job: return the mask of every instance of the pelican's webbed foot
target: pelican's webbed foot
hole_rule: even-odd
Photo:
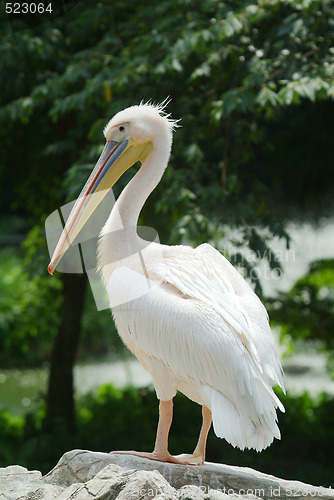
[[[167,452],[159,453],[157,451],[149,452],[144,452],[129,450],[131,451],[114,451],[109,453],[113,454],[117,454],[137,456],[139,457],[157,461],[173,463],[177,464],[200,465],[204,462],[204,456],[200,455],[190,454],[182,454],[175,456],[171,455],[167,450]]]

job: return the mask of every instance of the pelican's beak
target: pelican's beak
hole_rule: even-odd
[[[48,269],[49,274],[53,274],[56,267],[63,256],[69,248],[82,228],[104,197],[124,172],[138,161],[143,163],[152,150],[152,142],[141,144],[137,143],[128,138],[121,142],[109,141],[108,140],[97,163],[74,205],[63,230],[53,254]]]

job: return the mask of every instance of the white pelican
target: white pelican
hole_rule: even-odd
[[[122,452],[161,461],[201,465],[205,459],[206,440],[212,422],[217,436],[242,449],[253,448],[259,451],[271,444],[274,438],[281,438],[277,423],[276,408],[285,409],[271,387],[277,384],[283,388],[282,371],[269,325],[267,313],[261,301],[232,264],[208,243],[194,248],[185,245],[169,246],[146,242],[138,236],[136,228],[139,215],[143,205],[160,180],[168,163],[172,142],[172,133],[176,123],[165,114],[162,106],[143,104],[130,107],[116,114],[105,127],[104,134],[107,142],[101,156],[71,213],[47,269],[52,274],[59,261],[104,195],[106,189],[111,189],[120,176],[139,160],[142,166],[120,195],[101,233],[98,253],[101,272],[108,294],[118,331],[123,341],[152,376],[159,403],[159,420],[153,453],[129,451]],[[171,455],[168,450],[168,438],[173,412],[173,398],[178,390],[202,406],[202,428],[193,454]]]

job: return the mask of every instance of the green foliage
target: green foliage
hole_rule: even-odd
[[[274,255],[269,249],[272,234],[289,240],[283,226],[272,212],[272,177],[284,187],[290,185],[280,173],[287,155],[296,166],[301,163],[291,154],[278,155],[286,138],[276,140],[270,155],[265,156],[273,132],[281,129],[288,111],[293,115],[305,105],[323,100],[327,111],[332,87],[331,70],[333,63],[331,19],[332,5],[326,1],[306,3],[301,9],[298,2],[221,3],[211,0],[204,2],[164,1],[158,5],[152,0],[130,11],[122,1],[116,1],[111,5],[89,1],[82,10],[73,9],[64,16],[34,29],[6,35],[0,49],[0,138],[0,179],[7,189],[1,199],[3,215],[13,212],[24,220],[23,231],[30,230],[24,249],[26,255],[24,273],[18,271],[12,287],[7,288],[2,318],[3,336],[3,359],[18,363],[18,356],[31,363],[40,356],[45,357],[58,324],[60,283],[46,276],[47,255],[43,227],[46,216],[64,202],[76,198],[101,150],[102,129],[107,120],[118,110],[141,99],[160,101],[169,95],[172,99],[167,108],[175,118],[180,117],[182,127],[177,130],[170,167],[143,210],[141,223],[157,228],[161,242],[198,244],[208,240],[217,246],[226,236],[221,222],[241,229],[236,252],[228,255],[234,263],[242,267],[255,283],[257,292],[261,294],[261,287],[253,267],[255,260]],[[84,320],[87,344],[102,352],[106,338],[109,346],[114,338],[108,312],[94,313],[91,306]],[[323,163],[325,169],[326,145],[331,143],[330,133],[324,144],[314,143],[313,151],[324,151]],[[317,128],[320,137],[325,137],[321,124],[330,129],[319,114]],[[286,177],[291,180],[291,171],[296,171],[296,179],[306,177],[290,165]],[[255,259],[244,259],[242,250],[246,246],[253,254]],[[127,175],[116,188],[116,195],[127,180]],[[298,121],[295,126],[304,137],[305,131]],[[319,175],[319,164],[316,177],[326,179],[328,185],[328,167],[325,176]],[[273,157],[277,163],[276,169],[268,169]],[[315,181],[310,167],[307,177]],[[257,230],[261,226],[267,229],[267,233]]]
[[[242,249],[247,246],[257,259],[274,255],[268,251],[273,234],[290,242],[277,213],[290,217],[287,200],[305,204],[312,197],[323,203],[332,195],[334,175],[331,165],[333,117],[334,29],[334,5],[328,0],[271,0],[247,1],[187,0],[139,1],[133,10],[124,1],[102,2],[86,1],[84,6],[39,27],[14,34],[4,28],[0,54],[0,181],[3,188],[0,209],[7,221],[13,213],[20,218],[22,231],[31,231],[24,248],[27,257],[25,272],[9,252],[2,254],[0,281],[3,292],[1,299],[1,363],[35,362],[44,357],[59,321],[58,312],[61,305],[59,280],[46,276],[47,255],[41,223],[57,207],[76,196],[102,148],[102,127],[115,112],[140,100],[160,102],[170,95],[167,111],[183,121],[175,136],[170,167],[143,210],[141,222],[156,228],[163,243],[221,241],[225,234],[222,222],[241,231],[232,260],[251,274],[254,260],[244,259]],[[65,450],[76,447],[99,448],[153,447],[153,395],[129,389],[123,393],[106,388],[80,405],[77,435],[68,435],[61,422],[55,427],[38,415],[16,420],[2,412],[0,457],[3,464],[16,463],[48,470]],[[331,463],[324,461],[332,433],[333,400],[326,398],[316,403],[305,397],[286,399],[287,415],[281,418],[282,433],[290,439],[274,444],[268,452],[240,454],[210,437],[209,459],[245,464],[289,477],[294,476],[309,482],[329,484]],[[325,271],[319,267],[274,307],[271,315],[300,337],[320,337],[332,349],[330,319],[333,309],[332,285],[323,285],[332,271],[332,263]],[[191,449],[199,422],[191,403],[179,397],[171,451],[176,452]],[[98,313],[90,311],[83,321],[88,345],[97,347],[94,338],[111,340],[114,336],[108,312]],[[188,425],[191,442],[187,441],[184,422]],[[119,192],[127,177],[116,188]],[[97,349],[104,350],[99,339]]]
[[[134,449],[146,451],[153,449],[158,415],[158,403],[152,390],[128,387],[121,391],[110,385],[105,385],[100,388],[96,396],[88,395],[78,401],[78,420],[76,433],[69,433],[61,421],[45,421],[43,411],[20,418],[14,418],[4,411],[0,415],[0,466],[17,463],[32,469],[40,469],[44,474],[52,468],[64,452],[74,448],[88,449],[106,452],[119,449]],[[288,479],[296,479],[315,485],[331,486],[333,468],[334,464],[331,446],[334,438],[334,398],[324,394],[314,401],[306,394],[298,396],[280,395],[287,412],[279,415],[279,424],[283,440],[274,442],[271,447],[260,453],[249,450],[243,452],[233,448],[223,440],[218,439],[211,430],[209,435],[207,460],[242,466],[247,466]],[[174,418],[170,436],[170,449],[171,453],[191,452],[196,444],[201,422],[200,407],[180,394],[175,399]]]
[[[334,351],[333,324],[334,304],[334,259],[328,259],[313,262],[309,267],[308,273],[296,282],[288,293],[281,295],[273,301],[270,312],[272,320],[282,326],[282,335],[288,335],[294,339],[316,340],[320,340],[323,347],[334,357]]]
[[[311,216],[315,220],[323,214],[330,216],[333,212],[333,199],[334,171],[331,167],[330,140],[334,126],[334,101],[327,101],[312,103],[305,101],[300,106],[291,106],[284,110],[279,110],[280,117],[278,121],[273,121],[264,134],[263,139],[264,148],[259,145],[255,154],[255,159],[249,167],[257,178],[270,188],[275,214],[281,219],[290,220],[298,216],[303,219]]]
[[[9,249],[2,249],[1,253],[0,272],[0,286],[2,291],[0,301],[0,327],[1,331],[0,342],[0,364],[5,367],[32,364],[45,360],[49,354],[51,343],[59,321],[58,310],[61,304],[60,283],[58,279],[46,281],[39,276],[29,280],[27,274],[23,270],[20,256],[15,254]],[[48,313],[45,321],[41,321],[46,311]]]
[[[13,417],[8,411],[4,410],[0,414],[1,438],[0,436],[1,445],[0,460],[2,464],[8,464],[19,463],[12,461],[21,444],[24,434],[24,417]]]
[[[151,0],[129,10],[121,0],[109,4],[86,1],[84,10],[72,9],[64,16],[33,30],[6,36],[0,52],[1,58],[0,86],[2,98],[0,109],[0,126],[22,138],[29,153],[28,163],[34,166],[35,174],[27,177],[17,189],[16,205],[22,209],[24,196],[30,187],[39,193],[39,199],[29,206],[29,213],[40,214],[73,196],[96,158],[103,125],[118,110],[141,99],[159,101],[169,96],[172,100],[168,107],[173,116],[182,118],[182,127],[177,133],[170,169],[144,211],[146,225],[153,225],[166,240],[172,243],[187,241],[196,242],[217,238],[222,220],[234,226],[264,225],[275,235],[284,233],[271,213],[272,193],[265,184],[268,162],[261,169],[253,168],[259,149],[265,150],[273,119],[278,130],[285,124],[285,110],[309,103],[327,102],[333,98],[333,4],[327,0],[307,2],[269,0],[253,3],[246,1],[220,3],[214,0],[190,2],[166,0],[158,4]],[[18,66],[23,69],[14,87],[9,83]],[[15,151],[14,157],[5,156],[5,162],[22,163]],[[18,168],[22,180],[26,173],[26,166]],[[278,166],[274,174],[281,176]],[[53,187],[50,199],[50,178]],[[61,182],[66,174],[67,184]],[[273,156],[279,152],[279,144]]]
[[[24,248],[14,251],[8,248],[2,249],[0,253],[0,285],[2,292],[0,298],[0,367],[5,368],[35,366],[49,360],[54,338],[60,321],[59,311],[62,305],[62,284],[58,276],[48,279],[42,276],[43,262],[43,254],[34,247],[39,244],[39,249],[44,247],[39,243],[40,233],[36,226],[25,241]],[[110,310],[97,311],[93,297],[89,292],[86,299],[86,305],[82,323],[82,338],[79,353],[81,359],[100,355],[113,354],[117,352],[119,356],[125,349],[117,333],[111,317]],[[36,274],[32,279],[31,273]],[[24,259],[25,265],[21,264]],[[45,240],[43,236],[43,245]]]
[[[116,356],[119,360],[123,355],[128,356],[128,350],[123,343],[119,336],[112,318],[110,309],[98,311],[94,299],[90,290],[87,295],[82,320],[81,329],[81,338],[78,353],[78,360],[91,359],[95,360],[98,356],[109,357]]]

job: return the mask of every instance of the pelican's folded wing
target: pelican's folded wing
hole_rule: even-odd
[[[277,358],[274,342],[269,327],[267,311],[255,293],[236,269],[231,265],[229,261],[210,245],[204,244],[195,249],[184,246],[164,247],[164,259],[152,260],[147,265],[149,271],[174,288],[185,297],[199,300],[212,307],[221,318],[221,322],[225,322],[240,340],[251,357],[255,371],[260,374],[264,370],[273,384],[277,384],[284,388],[281,366]]]

